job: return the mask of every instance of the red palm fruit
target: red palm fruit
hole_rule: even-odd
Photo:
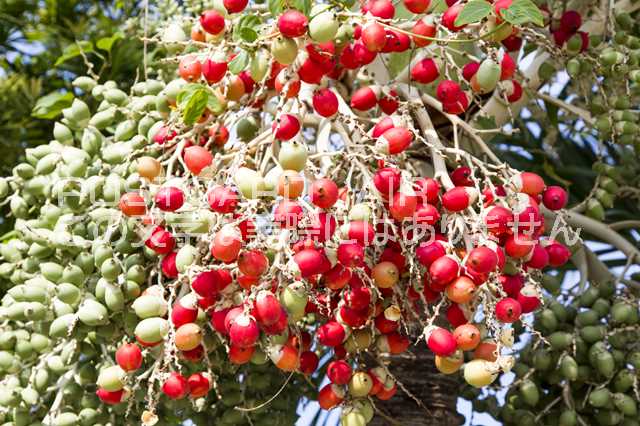
[[[341,227],[341,232],[344,237],[349,240],[354,240],[360,244],[364,246],[368,246],[374,243],[376,235],[375,230],[372,224],[368,222],[362,221],[350,221]]]
[[[196,146],[191,146],[185,149],[184,154],[184,160],[186,165],[190,172],[197,176],[201,173],[202,170],[208,167],[212,164],[213,160],[213,156],[210,151],[199,145],[194,145]]]
[[[203,359],[204,353],[204,348],[201,344],[195,348],[189,351],[182,351],[180,354],[181,357],[186,360],[193,363],[198,363]]]
[[[471,81],[471,79],[476,73],[479,68],[480,64],[480,63],[476,61],[472,61],[464,65],[462,72],[463,78],[467,81]]]
[[[432,82],[436,80],[439,76],[439,71],[438,66],[434,60],[430,58],[425,58],[416,63],[411,69],[411,79],[418,82],[423,84],[427,84]]]
[[[409,348],[410,342],[407,337],[402,335],[397,332],[391,332],[393,333],[386,334],[379,337],[383,341],[376,343],[380,346],[378,347],[382,346],[384,352],[387,352],[391,354],[399,354],[403,353]]]
[[[351,270],[339,264],[336,264],[332,269],[328,271],[323,274],[323,278],[325,286],[333,290],[338,290],[344,288],[349,281],[351,277]]]
[[[459,31],[467,25],[456,26],[455,22],[458,16],[464,7],[464,4],[457,3],[450,6],[443,14],[441,20],[442,25],[448,29],[453,32]]]
[[[304,216],[304,211],[299,202],[287,199],[280,201],[274,210],[273,215],[274,222],[279,224],[281,228],[296,228]]]
[[[510,80],[507,84],[505,91],[506,93],[507,101],[511,103],[515,103],[521,99],[523,92],[522,87],[518,81],[514,80]]]
[[[279,321],[282,310],[281,304],[271,291],[263,290],[258,293],[255,302],[255,315],[257,320],[262,324],[269,326]]]
[[[326,63],[331,62],[335,55],[336,51],[335,45],[333,41],[318,43],[310,43],[306,45],[306,50],[310,58],[311,58],[318,63]]]
[[[525,235],[514,234],[509,236],[506,240],[504,245],[505,251],[508,256],[512,258],[519,259],[525,258],[531,251],[535,243],[531,239],[531,238]]]
[[[202,28],[209,34],[216,35],[223,31],[225,27],[225,21],[223,16],[216,10],[211,9],[203,12],[200,16],[199,22]]]
[[[218,285],[218,276],[215,270],[201,272],[195,277],[191,283],[191,287],[193,291],[197,294],[202,297],[208,297],[216,294],[219,290]]]
[[[432,43],[431,39],[435,38],[437,30],[431,18],[425,17],[418,20],[414,25],[411,31],[413,34],[413,40],[414,44],[418,47],[424,47]]]
[[[305,351],[300,354],[299,369],[302,373],[306,375],[310,375],[315,372],[319,364],[319,359],[315,352],[309,351]]]
[[[203,63],[201,68],[203,77],[204,77],[208,84],[214,84],[222,80],[226,73],[228,67],[227,62],[224,61],[218,62],[211,58],[207,58]]]
[[[497,303],[495,309],[496,318],[500,321],[504,323],[512,323],[518,320],[522,313],[522,309],[518,301],[512,298],[504,298]]]
[[[541,304],[541,302],[537,292],[535,286],[531,285],[527,285],[521,289],[517,296],[517,300],[521,307],[523,313],[529,313],[535,311]]]
[[[545,185],[544,181],[538,174],[530,172],[522,172],[518,175],[514,176],[512,182],[515,187],[517,191],[527,194],[533,197],[540,195],[545,189]]]
[[[430,350],[436,355],[446,357],[452,355],[456,350],[457,346],[455,338],[451,332],[441,327],[434,327],[434,329],[429,332],[428,331],[427,344]]]
[[[472,171],[469,167],[465,166],[460,166],[452,171],[450,174],[450,177],[455,186],[473,186],[473,180],[471,179],[472,175]]]
[[[485,217],[485,223],[489,232],[495,235],[501,235],[509,232],[513,223],[514,219],[512,211],[507,208],[500,206],[495,206],[489,210]]]
[[[455,187],[445,192],[442,196],[442,206],[449,211],[454,212],[458,212],[464,210],[476,201],[478,195],[476,189],[471,187]]]
[[[418,14],[423,13],[428,8],[430,4],[430,0],[403,0],[404,6],[405,4],[406,9],[413,13]]]
[[[452,303],[447,310],[446,315],[448,321],[452,326],[457,327],[461,325],[466,324],[468,321],[464,311],[463,311],[458,304]]]
[[[331,320],[319,327],[317,333],[318,342],[325,346],[334,347],[340,345],[344,341],[345,337],[345,330],[343,326],[335,320]]]
[[[277,368],[284,371],[293,371],[299,368],[300,361],[297,349],[287,345],[276,345],[267,349],[270,358]]]
[[[327,376],[332,383],[338,385],[346,385],[349,381],[353,373],[352,368],[346,361],[342,360],[336,360],[329,363],[327,367]]]
[[[213,143],[215,145],[219,147],[223,147],[229,139],[229,132],[227,128],[222,124],[218,123],[214,123],[208,130],[207,133],[209,138]]]
[[[122,402],[126,393],[124,389],[121,389],[117,391],[108,391],[99,387],[96,391],[97,397],[104,403],[110,405],[114,405],[118,404]]]
[[[215,331],[224,335],[228,333],[225,323],[226,318],[228,314],[233,308],[223,308],[221,309],[214,309],[210,311],[211,317],[210,322]]]
[[[453,334],[458,348],[464,351],[474,350],[478,345],[480,343],[481,335],[480,331],[475,325],[467,323],[456,327]]]
[[[255,344],[259,336],[260,332],[256,321],[248,315],[244,314],[240,314],[231,321],[229,329],[229,335],[232,346],[245,347],[249,347]]]
[[[477,287],[471,279],[465,276],[462,276],[455,279],[446,286],[445,293],[448,299],[457,304],[466,304],[472,300],[476,293]]]
[[[244,10],[248,4],[248,0],[223,0],[223,4],[226,9],[229,13],[238,13]]]
[[[301,127],[300,122],[296,116],[291,114],[282,114],[273,122],[272,128],[275,137],[280,140],[285,141],[289,140],[296,136],[299,132]]]
[[[175,334],[175,345],[178,350],[185,351],[193,350],[201,344],[203,335],[202,330],[200,326],[194,323],[189,323],[181,325],[176,331]]]
[[[378,102],[378,105],[384,113],[389,115],[394,113],[397,109],[399,105],[397,94],[394,90],[390,90],[388,95],[383,96]]]
[[[280,318],[277,322],[269,326],[263,326],[262,328],[265,334],[270,335],[279,335],[285,332],[288,326],[288,316],[286,310],[282,307]]]
[[[549,261],[549,256],[547,252],[544,247],[540,244],[535,244],[533,248],[527,257],[527,261],[526,266],[530,268],[537,269],[542,269],[548,265]]]
[[[382,118],[380,121],[379,120],[376,124],[372,129],[371,134],[373,138],[377,138],[381,136],[388,130],[399,125],[400,119],[396,116],[390,116]]]
[[[376,106],[378,100],[378,96],[377,91],[371,87],[367,86],[366,87],[362,87],[357,90],[353,94],[350,102],[350,106],[354,109],[361,111],[366,111]]]
[[[305,34],[307,30],[308,21],[306,16],[297,10],[291,9],[281,14],[277,21],[278,28],[281,34],[286,37],[291,38],[299,37]]]
[[[355,55],[355,42],[354,44],[350,44],[344,47],[340,53],[339,58],[339,64],[342,65],[346,69],[352,70],[358,68],[360,65]]]
[[[392,19],[395,14],[395,8],[393,4],[390,0],[370,0],[364,4],[361,11],[365,14],[368,12],[372,14],[373,16],[384,19]]]
[[[387,261],[393,263],[397,267],[400,274],[404,273],[406,263],[406,259],[404,255],[397,249],[393,247],[386,247],[383,251],[379,259],[379,262]]]
[[[276,92],[288,99],[297,97],[301,87],[301,83],[298,78],[293,76],[289,77],[289,70],[284,69],[279,72],[274,80],[274,88]]]
[[[440,214],[437,208],[430,204],[419,204],[416,208],[414,216],[414,220],[416,224],[421,225],[427,225],[431,226],[436,224],[440,218]]]
[[[385,46],[386,42],[386,33],[384,27],[380,24],[374,21],[362,26],[361,38],[360,39],[368,50],[372,52],[378,52],[382,51]]]
[[[558,186],[550,186],[546,188],[543,194],[543,204],[550,210],[559,210],[565,207],[568,201],[568,197],[566,191],[562,188]]]
[[[338,108],[339,104],[338,99],[334,92],[328,88],[321,88],[316,91],[313,96],[312,101],[314,109],[318,114],[324,117],[331,117],[338,112]]]
[[[319,84],[321,81],[325,73],[322,66],[317,62],[310,58],[307,58],[303,63],[298,70],[298,75],[301,81],[310,84]]]
[[[386,198],[390,197],[394,193],[400,188],[401,180],[401,175],[400,170],[394,167],[385,167],[380,169],[374,174],[373,179],[374,185],[379,192]]]
[[[225,333],[228,334],[232,324],[238,316],[243,315],[244,313],[244,307],[242,306],[236,306],[228,311],[224,319],[224,323]]]
[[[393,381],[392,385],[383,387],[376,395],[377,398],[383,401],[386,401],[392,398],[397,392],[397,384]]]
[[[161,268],[163,275],[170,279],[178,278],[179,273],[177,269],[176,262],[177,252],[174,251],[164,256],[161,262]]]
[[[444,104],[451,104],[459,101],[459,95],[463,93],[461,88],[459,84],[454,81],[450,80],[442,80],[438,85],[436,91],[436,95],[439,100]]]
[[[211,381],[206,373],[195,373],[188,377],[187,381],[189,386],[191,398],[199,398],[205,396],[209,391],[211,387]]]
[[[389,211],[391,215],[395,220],[402,221],[406,219],[412,218],[416,210],[417,204],[417,197],[413,194],[408,194],[398,190],[393,196],[389,204]]]
[[[142,364],[142,354],[141,350],[137,344],[131,343],[121,345],[116,352],[115,357],[117,363],[124,371],[129,372],[139,369]]]
[[[321,408],[325,410],[330,410],[343,402],[345,395],[344,390],[340,387],[334,384],[327,384],[319,391],[318,398],[318,402]]]
[[[195,322],[198,315],[198,310],[196,297],[191,293],[184,296],[174,303],[173,308],[172,306],[171,320],[175,328],[177,328],[185,324]]]
[[[442,256],[435,260],[429,267],[429,272],[431,279],[432,287],[443,287],[445,286],[458,276],[460,267],[458,261],[448,256]]]
[[[189,82],[194,82],[199,80],[201,76],[201,64],[196,55],[190,55],[183,57],[180,61],[178,71],[181,78]]]
[[[472,269],[475,273],[487,273],[492,272],[496,269],[498,262],[498,256],[494,250],[484,246],[473,248],[468,255],[465,265],[468,269]]]
[[[452,101],[442,103],[442,108],[445,113],[456,115],[463,113],[467,109],[469,104],[469,100],[467,96],[464,92],[460,91],[455,94]]]
[[[169,377],[165,381],[162,386],[162,392],[166,395],[171,399],[181,399],[185,397],[189,392],[189,386],[188,382],[186,378],[180,374],[176,372],[172,372]]]
[[[500,61],[501,71],[500,80],[509,80],[513,78],[517,66],[515,62],[509,54],[503,52],[501,63]]]
[[[512,298],[517,298],[517,296],[524,284],[524,279],[522,275],[518,274],[519,275],[500,275],[498,279],[503,289],[508,296]]]
[[[338,314],[337,313],[336,317],[339,322],[352,328],[355,329],[363,327],[367,322],[369,314],[369,310],[367,309],[359,311],[352,309],[344,305],[340,307]]]
[[[332,238],[337,226],[336,218],[331,214],[323,212],[315,212],[311,214],[309,223],[306,229],[307,235],[313,241],[322,243]]]
[[[231,363],[238,365],[246,364],[250,361],[253,355],[255,350],[255,346],[246,347],[242,347],[231,345],[229,348],[228,356]]]
[[[380,152],[393,155],[398,154],[406,150],[413,140],[413,133],[405,127],[395,127],[386,131],[376,142],[376,149]]]
[[[356,275],[354,275],[350,283],[351,288],[346,292],[344,294],[344,299],[348,306],[354,309],[359,310],[364,310],[370,305],[371,301],[371,290],[362,283]]]
[[[325,266],[325,256],[319,250],[313,249],[304,249],[294,255],[293,259],[297,264],[303,278],[305,278],[322,273]]]
[[[220,185],[216,185],[207,192],[207,200],[211,210],[221,213],[233,213],[237,207],[239,201],[239,197],[237,193],[234,189]]]
[[[416,191],[416,195],[418,196],[421,203],[428,203],[434,205],[438,203],[439,197],[440,186],[436,180],[432,178],[420,178],[414,182],[414,188]]]
[[[122,195],[119,201],[119,208],[125,216],[143,216],[146,212],[146,203],[143,197],[139,194],[135,192],[129,192]]]
[[[333,180],[326,178],[316,179],[309,187],[310,201],[318,207],[326,209],[330,208],[334,205],[338,198],[338,187]]]
[[[440,242],[436,241],[430,241],[432,242],[421,243],[416,250],[416,256],[418,260],[423,266],[428,267],[432,265],[436,260],[446,255],[446,251],[444,246]]]
[[[571,256],[571,253],[567,247],[562,244],[555,241],[549,241],[545,247],[545,251],[546,250],[549,257],[549,264],[554,267],[559,267],[563,265],[568,261]]]
[[[580,13],[574,10],[567,10],[562,14],[560,21],[560,29],[565,32],[569,34],[576,33],[582,24],[582,21]]]
[[[172,234],[168,231],[161,227],[156,227],[153,231],[151,237],[144,242],[146,246],[154,251],[159,254],[166,254],[172,251],[175,246],[175,240]]]
[[[376,328],[380,333],[384,334],[388,334],[397,331],[400,325],[399,321],[394,321],[387,319],[384,314],[378,315],[375,319],[374,323]]]
[[[486,360],[490,362],[495,362],[497,359],[497,346],[494,342],[490,341],[480,342],[476,348],[474,352],[473,359],[482,359]]]
[[[502,41],[503,47],[504,45],[508,52],[514,52],[519,51],[521,47],[523,42],[522,38],[517,35],[517,33],[511,35],[503,40]]]
[[[361,267],[364,263],[365,255],[363,246],[356,242],[343,242],[338,246],[337,255],[338,261],[343,265],[347,267]]]
[[[172,212],[178,210],[184,203],[184,195],[183,191],[175,187],[168,186],[166,187],[161,187],[157,192],[155,198],[155,203],[160,209],[164,211],[168,211]]]
[[[213,244],[211,250],[213,257],[226,263],[230,263],[236,260],[242,246],[242,236],[237,227],[230,225],[225,225],[214,235]]]
[[[269,264],[269,260],[261,250],[257,249],[247,250],[240,253],[237,263],[239,271],[246,275],[257,277],[261,276],[268,268]]]

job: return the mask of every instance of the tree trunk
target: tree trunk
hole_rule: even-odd
[[[411,348],[412,356],[391,356],[389,370],[392,374],[415,398],[421,402],[421,406],[398,385],[398,390],[395,396],[389,401],[376,401],[376,405],[383,414],[378,413],[369,425],[374,426],[400,425],[405,426],[456,426],[464,423],[464,416],[457,413],[456,407],[460,384],[458,375],[444,375],[435,368],[434,361],[434,356],[423,343]]]

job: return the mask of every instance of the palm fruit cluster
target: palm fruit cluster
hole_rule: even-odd
[[[613,282],[590,286],[586,290],[572,292],[566,301],[550,300],[544,308],[535,315],[534,327],[536,333],[527,340],[512,371],[516,374],[513,383],[506,393],[504,406],[498,406],[494,391],[486,393],[484,398],[473,400],[475,410],[489,413],[505,424],[533,425],[538,424],[568,426],[583,424],[632,426],[639,424],[638,405],[640,401],[639,385],[640,353],[638,346],[640,313],[637,293],[616,288]],[[478,390],[464,389],[462,396],[469,399],[479,398]]]

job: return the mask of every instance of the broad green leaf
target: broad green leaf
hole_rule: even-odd
[[[495,117],[491,116],[489,117],[483,116],[479,116],[477,119],[477,123],[480,128],[485,129],[495,129],[498,127],[495,120]]]
[[[217,115],[218,114],[222,113],[224,110],[224,106],[220,101],[218,97],[212,94],[208,95],[207,107],[212,113]]]
[[[395,52],[388,54],[388,59],[387,64],[391,77],[397,77],[399,73],[409,65],[411,58],[412,54],[409,50],[404,52]]]
[[[251,43],[257,40],[258,38],[258,33],[254,30],[250,28],[246,27],[240,29],[239,32],[241,39],[246,42]]]
[[[478,22],[490,14],[492,10],[492,7],[490,3],[484,0],[472,0],[465,4],[465,5],[456,19],[454,24],[457,26],[461,26],[469,24]]]
[[[176,102],[179,109],[184,109],[189,101],[190,97],[198,90],[206,88],[203,85],[195,83],[191,83],[184,86],[178,94],[176,98]]]
[[[298,10],[307,16],[309,15],[311,8],[311,0],[292,0],[291,4],[294,8]]]
[[[32,111],[32,116],[44,119],[52,119],[59,115],[63,109],[70,106],[74,97],[72,93],[68,92],[64,93],[58,92],[53,92],[38,99]]]
[[[446,4],[445,0],[435,0],[435,1],[431,7],[431,12],[434,13],[440,13],[444,12],[447,8],[447,4]]]
[[[542,13],[536,4],[530,0],[514,0],[512,4],[508,8],[501,10],[501,14],[504,20],[514,25],[522,25],[526,23],[531,22],[539,26],[544,26],[544,19]]]
[[[250,55],[246,51],[242,50],[239,54],[235,56],[233,60],[228,63],[228,68],[230,72],[234,74],[238,74],[244,70],[248,65],[250,61]]]
[[[64,49],[62,55],[58,58],[54,64],[54,66],[58,66],[63,63],[70,59],[74,58],[82,54],[80,52],[88,53],[94,51],[92,44],[88,41],[78,41],[78,42],[71,44]]]
[[[268,0],[268,6],[269,10],[272,15],[272,16],[277,17],[283,11],[284,5],[284,0]]]
[[[117,32],[119,33],[116,33],[110,37],[105,37],[98,40],[97,40],[96,44],[97,48],[105,51],[110,52],[115,42],[123,37],[122,33]]]
[[[183,110],[182,118],[185,124],[190,125],[196,122],[202,115],[207,106],[209,96],[208,91],[204,88],[199,88],[194,91],[189,98]]]

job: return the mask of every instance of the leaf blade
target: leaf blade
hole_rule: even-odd
[[[480,21],[491,13],[492,7],[490,3],[484,0],[472,0],[465,4],[465,5],[456,19],[454,25],[459,26],[475,23]]]

